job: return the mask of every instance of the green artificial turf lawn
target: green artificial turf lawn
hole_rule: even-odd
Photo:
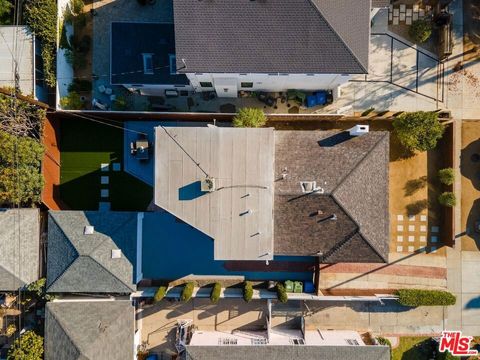
[[[153,188],[123,171],[113,173],[111,165],[109,172],[100,172],[100,163],[108,163],[119,162],[123,165],[123,130],[109,126],[82,119],[65,119],[61,121],[60,132],[61,169],[60,178],[60,195],[62,199],[71,209],[80,210],[98,210],[98,204],[101,200],[100,195],[101,188],[109,188],[109,198],[102,201],[111,201],[111,210],[145,210],[153,196]],[[109,185],[101,185],[100,180],[101,175],[109,175]]]
[[[427,360],[431,358],[428,356],[426,351],[421,350],[426,348],[422,344],[416,347],[415,345],[423,342],[428,340],[428,337],[402,337],[401,336],[399,346],[392,350],[392,360]]]

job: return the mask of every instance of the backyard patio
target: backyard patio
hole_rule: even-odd
[[[123,130],[97,122],[75,118],[76,119],[63,119],[60,123],[60,140],[59,145],[61,165],[60,176],[60,196],[63,201],[70,209],[89,210],[109,209],[114,210],[145,210],[153,197],[153,191],[150,186],[128,174],[123,169],[124,165],[123,146]],[[131,197],[127,194],[136,194]]]

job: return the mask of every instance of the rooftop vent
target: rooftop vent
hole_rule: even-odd
[[[205,179],[201,180],[201,191],[204,192],[212,192],[216,190],[215,178],[206,177]]]
[[[88,225],[84,227],[84,235],[92,235],[94,232],[94,226]]]
[[[116,259],[121,258],[121,254],[122,254],[120,249],[112,249],[111,253],[111,257],[112,259]]]
[[[303,193],[306,193],[317,192],[321,194],[325,193],[324,192],[324,189],[320,187],[317,186],[316,181],[302,181],[300,183],[302,190]]]
[[[349,128],[349,132],[350,136],[360,136],[365,134],[369,132],[369,125],[356,125],[350,129]]]

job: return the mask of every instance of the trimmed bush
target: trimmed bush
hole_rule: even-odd
[[[211,292],[210,297],[212,303],[215,304],[219,301],[222,287],[220,283],[216,282],[213,287]]]
[[[456,204],[456,197],[454,193],[452,192],[444,192],[438,196],[438,200],[441,205],[448,207],[454,207]]]
[[[453,184],[455,180],[455,176],[454,169],[452,168],[447,168],[439,170],[438,175],[440,182],[446,185],[451,185]]]
[[[181,294],[181,301],[188,302],[191,298],[192,297],[195,284],[192,282],[187,282],[184,287]]]
[[[431,22],[427,20],[426,20],[421,19],[413,21],[413,22],[408,31],[409,35],[415,42],[422,43],[428,40],[430,37],[432,33],[432,24]]]
[[[276,288],[277,292],[277,296],[278,300],[282,303],[286,303],[288,300],[288,295],[286,291],[285,286],[281,283],[277,283]]]
[[[418,112],[403,113],[393,120],[393,125],[396,134],[403,146],[412,151],[424,151],[431,150],[435,148],[439,139],[443,136],[444,130],[444,126],[438,121],[438,113],[418,111]]]
[[[253,294],[253,287],[250,281],[246,281],[244,282],[243,293],[243,297],[246,302],[250,302],[252,300]]]
[[[266,117],[262,109],[254,108],[241,108],[238,113],[233,119],[233,125],[236,127],[255,127],[253,128],[264,126],[266,122]]]
[[[401,305],[413,307],[422,306],[443,306],[454,305],[456,302],[456,297],[452,294],[450,292],[438,290],[405,289],[400,289],[394,293],[399,297],[398,301]]]
[[[165,286],[160,286],[155,293],[154,298],[154,302],[156,303],[162,300],[166,294],[167,290],[167,287]]]

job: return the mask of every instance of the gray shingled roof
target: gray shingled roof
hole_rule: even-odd
[[[366,73],[368,68],[368,59],[370,24],[370,0],[269,0],[255,1],[241,0],[237,1],[225,0],[206,1],[190,0],[174,0],[174,15],[177,69],[182,72],[247,73],[323,73],[346,74]]]
[[[134,308],[129,301],[97,301],[63,302],[48,302],[46,306],[45,329],[45,360],[72,359],[92,360],[96,359],[109,360],[130,360],[134,358],[134,334],[135,330],[134,317]]]
[[[136,290],[135,277],[137,230],[137,213],[129,212],[61,211],[51,211],[49,215],[48,228],[47,287],[47,292],[77,292],[100,293],[129,293]],[[83,235],[85,225],[93,225],[95,229],[94,235]],[[112,259],[112,249],[121,249],[122,253],[121,258]]]
[[[39,209],[0,209],[0,291],[14,291],[21,287],[39,279],[39,259],[40,237]]]
[[[263,346],[186,346],[186,360],[209,360],[213,359],[234,360],[247,360],[252,359],[275,360],[290,360],[294,359],[315,360],[390,360],[390,350],[388,346],[319,346],[297,345],[288,346],[272,345],[265,345]]]
[[[351,138],[347,132],[329,131],[276,131],[275,136],[275,173],[277,179],[287,169],[287,178],[275,182],[274,229],[275,237],[274,250],[277,255],[313,255],[323,252],[323,262],[387,262],[389,233],[388,176],[389,150],[389,136],[387,132],[372,132],[359,137]],[[300,181],[316,181],[318,187],[322,187],[325,192],[303,193],[300,185]],[[333,221],[327,218],[335,213],[337,220]]]

